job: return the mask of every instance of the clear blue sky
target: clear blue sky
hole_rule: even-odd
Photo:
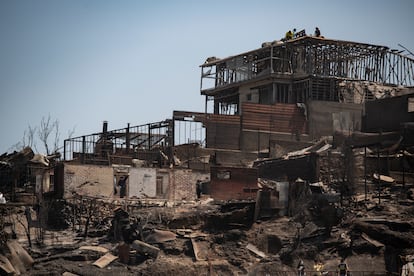
[[[61,141],[67,137],[68,130],[75,128],[75,136],[99,132],[105,119],[109,122],[109,129],[126,127],[127,123],[138,125],[171,118],[173,110],[204,111],[204,97],[200,95],[200,66],[208,56],[224,57],[259,48],[262,42],[280,39],[288,29],[305,29],[311,34],[318,25],[323,35],[328,38],[376,44],[398,49],[398,42],[414,52],[414,0],[386,1],[382,0],[314,1],[249,1],[240,0],[214,1],[175,1],[39,0],[0,0],[0,154],[10,150],[11,146],[21,140],[28,125],[38,126],[43,116],[49,116],[60,121]]]

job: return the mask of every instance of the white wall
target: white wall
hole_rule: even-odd
[[[152,197],[156,197],[156,168],[130,168],[129,185],[129,198],[135,197],[139,198]]]
[[[209,174],[196,172],[189,170],[177,170],[149,168],[135,168],[129,167],[129,177],[127,181],[127,198],[153,198],[175,200],[194,200],[196,197],[195,185],[198,179],[203,180],[209,177]],[[118,168],[114,168],[106,166],[65,164],[64,171],[64,175],[65,197],[70,197],[73,191],[79,194],[96,197],[111,198],[119,198],[119,187],[117,195],[114,195],[114,174]],[[159,192],[157,195],[157,176],[159,180]]]

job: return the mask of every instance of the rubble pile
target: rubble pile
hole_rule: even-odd
[[[333,149],[325,140],[321,140],[315,146],[291,153],[277,159],[259,160],[257,164],[264,164],[263,177],[257,179],[256,198],[231,200],[215,200],[206,193],[206,187],[202,185],[196,200],[177,201],[130,199],[78,193],[75,189],[69,198],[63,199],[45,196],[36,202],[6,202],[0,204],[0,244],[0,274],[59,275],[112,275],[116,274],[137,275],[200,275],[297,275],[298,263],[302,266],[307,275],[335,273],[341,260],[345,261],[353,275],[385,275],[389,273],[400,273],[402,268],[410,263],[409,256],[414,255],[414,185],[409,173],[398,179],[375,172],[374,161],[370,160],[367,175],[361,168],[366,160],[365,151],[355,149],[348,151],[338,148]]]
[[[217,204],[208,200],[200,201],[174,209],[163,207],[155,207],[134,209],[128,212],[121,206],[114,208],[103,208],[108,202],[98,202],[101,211],[93,214],[87,237],[84,237],[85,229],[72,231],[72,226],[60,231],[50,231],[44,245],[40,247],[34,246],[27,251],[34,260],[26,265],[25,269],[33,275],[51,274],[58,275],[69,273],[80,275],[111,275],[115,273],[147,275],[170,275],[185,272],[189,275],[214,273],[222,275],[295,275],[297,263],[302,259],[307,271],[312,272],[317,261],[322,264],[325,271],[335,271],[339,258],[344,257],[353,271],[368,271],[380,273],[385,270],[396,271],[404,263],[396,263],[399,257],[414,254],[413,207],[413,198],[409,196],[413,188],[407,184],[404,191],[401,186],[397,193],[385,192],[397,188],[385,187],[381,205],[372,193],[366,201],[359,199],[341,205],[337,197],[335,202],[330,202],[332,197],[325,198],[323,193],[301,181],[304,191],[295,194],[301,197],[297,200],[298,206],[292,207],[290,218],[286,216],[261,219],[253,221],[254,216],[249,204],[231,203]],[[361,267],[359,260],[362,257],[370,261]],[[2,250],[2,255],[10,259],[10,252]],[[48,245],[47,239],[57,239]],[[9,241],[18,244],[18,242],[9,237]],[[100,217],[101,225],[96,224]],[[7,266],[2,265],[3,272]]]

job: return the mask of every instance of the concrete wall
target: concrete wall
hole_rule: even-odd
[[[166,198],[167,199],[169,194],[170,188],[170,182],[171,184],[170,177],[170,170],[166,169],[158,169],[157,172],[157,185],[159,185],[161,186],[159,190],[157,192],[157,197],[164,198]]]
[[[128,186],[127,191],[128,198],[153,198],[166,199],[171,201],[192,200],[196,199],[196,184],[197,180],[207,181],[211,175],[207,173],[189,170],[169,169],[143,168],[129,168],[129,177],[127,182]],[[71,197],[73,190],[79,194],[96,197],[117,198],[120,194],[114,195],[114,170],[112,167],[91,165],[75,165],[66,163],[63,170],[64,194],[65,198]]]
[[[268,81],[262,81],[260,82],[256,82],[252,84],[246,85],[239,87],[239,114],[243,113],[242,108],[243,110],[242,103],[246,102],[251,103],[259,103],[259,90],[254,87],[256,87],[268,84]],[[249,101],[248,99],[248,95],[250,95],[251,99]]]
[[[105,166],[87,165],[79,165],[65,164],[64,171],[64,188],[65,186],[64,197],[66,198],[71,196],[72,191],[76,191],[81,194],[93,196],[99,196],[108,197],[113,195],[113,171],[112,167]]]
[[[148,197],[152,198],[156,197],[156,188],[157,172],[155,168],[130,168],[129,185],[129,191],[128,196],[131,198],[135,197],[140,198],[144,198]]]
[[[338,130],[347,131],[360,131],[362,123],[362,115],[363,105],[359,104],[352,104],[324,101],[310,101],[307,106],[307,110],[309,123],[309,135],[315,139],[320,137],[333,135],[334,131]]]

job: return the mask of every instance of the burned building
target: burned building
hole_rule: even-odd
[[[412,92],[414,65],[414,60],[388,47],[347,41],[343,41],[305,35],[286,41],[277,41],[270,43],[263,43],[262,47],[251,51],[224,58],[207,59],[201,66],[201,95],[205,96],[206,113],[209,106],[212,102],[214,115],[207,125],[206,134],[206,147],[219,147],[225,143],[226,148],[247,151],[255,150],[260,151],[279,146],[288,148],[301,142],[308,142],[323,136],[331,135],[336,131],[361,131],[365,103],[370,101]],[[216,135],[216,130],[223,130],[220,135]]]
[[[208,173],[211,166],[241,168],[252,167],[256,159],[267,158],[271,161],[260,162],[259,177],[265,176],[292,181],[298,177],[314,182],[320,180],[318,154],[283,161],[278,159],[290,152],[306,148],[326,136],[332,136],[336,133],[352,133],[374,131],[383,131],[402,122],[412,122],[412,112],[407,111],[402,115],[385,116],[384,120],[379,119],[385,102],[399,97],[398,107],[412,106],[414,60],[397,51],[377,45],[309,36],[303,31],[291,40],[265,43],[260,48],[225,58],[210,57],[201,66],[201,95],[205,96],[205,112],[174,111],[172,119],[143,125],[108,131],[108,124],[104,122],[102,133],[67,139],[64,145],[64,159],[72,164],[107,165],[125,165],[133,167],[155,167],[161,169],[175,168],[192,169]],[[298,173],[293,169],[287,170],[281,168],[290,167],[289,162],[296,164],[302,162],[306,169]],[[160,175],[156,183],[171,179]],[[158,195],[166,188],[159,183]],[[388,124],[382,127],[378,123]],[[283,171],[289,171],[287,175]]]
[[[28,179],[40,200],[35,204],[37,224],[32,225],[29,207],[6,216],[13,204],[0,204],[0,245],[9,247],[11,257],[17,256],[13,244],[2,238],[7,223],[14,232],[16,218],[23,227],[30,242],[30,227],[34,227],[41,242],[44,238],[50,246],[31,251],[38,257],[31,269],[42,274],[50,273],[52,266],[60,274],[110,273],[147,274],[170,274],[174,270],[188,274],[253,275],[259,274],[294,275],[297,261],[304,259],[309,274],[320,273],[323,260],[326,273],[335,273],[339,259],[346,257],[354,275],[384,275],[397,272],[402,265],[400,256],[412,256],[414,245],[412,210],[414,199],[413,179],[406,185],[403,177],[414,176],[413,121],[413,60],[383,46],[306,36],[303,30],[300,36],[290,40],[265,43],[258,49],[223,59],[211,57],[201,67],[201,93],[205,98],[206,108],[204,112],[174,111],[170,120],[110,130],[107,121],[103,122],[102,132],[65,139],[63,161],[49,166],[47,161],[29,150],[0,157],[0,177],[5,188],[25,188]],[[67,241],[46,233],[46,220],[57,228],[72,225],[72,231],[62,233],[73,245],[66,246]],[[13,273],[15,268],[4,262],[0,266],[0,272]],[[397,171],[402,175],[402,182],[397,182],[388,175]],[[47,193],[63,199],[55,202],[46,197]],[[8,260],[8,254],[0,254],[1,260]],[[124,263],[108,267],[113,262]],[[212,102],[212,112],[207,111]]]

